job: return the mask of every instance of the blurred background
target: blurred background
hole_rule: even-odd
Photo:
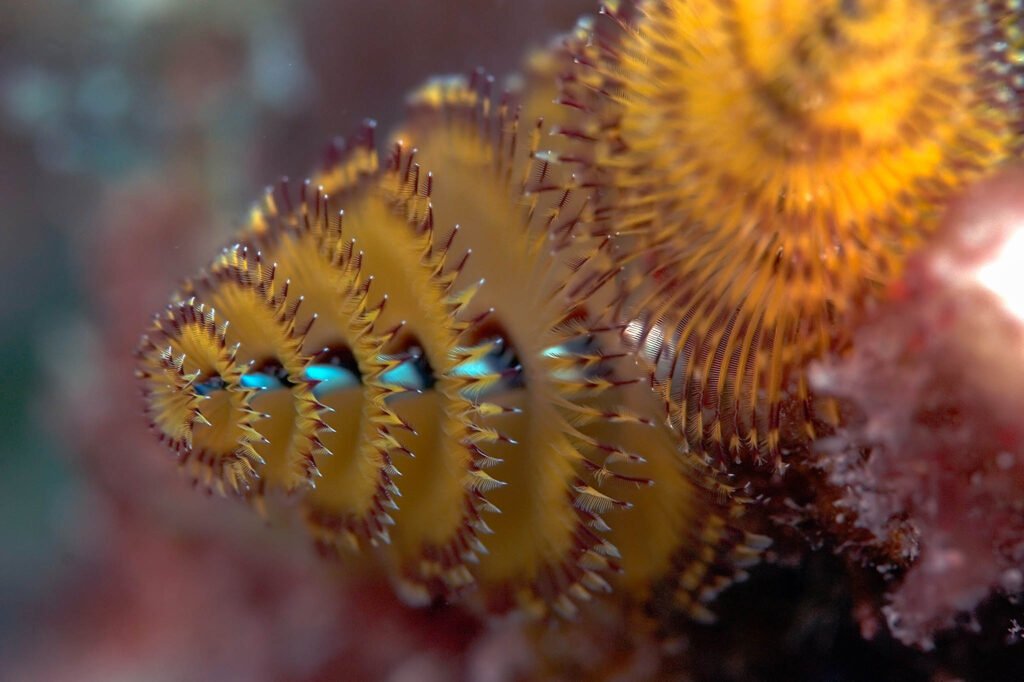
[[[500,75],[512,71],[528,47],[542,45],[596,7],[594,0],[447,0],[441,3],[412,0],[257,0],[217,3],[192,0],[4,0],[0,13],[0,266],[4,283],[0,311],[0,679],[63,680],[329,679],[339,676],[402,679],[449,679],[459,668],[500,675],[482,662],[488,647],[504,650],[508,671],[516,670],[515,642],[486,641],[464,655],[464,641],[446,641],[439,631],[468,639],[476,626],[468,621],[430,634],[424,617],[396,607],[387,589],[342,590],[306,547],[283,529],[268,529],[239,505],[195,493],[178,476],[171,458],[145,430],[130,359],[137,337],[180,279],[204,264],[231,233],[261,189],[281,175],[302,176],[318,159],[328,140],[372,116],[386,133],[402,114],[403,95],[432,74],[464,72],[480,65]],[[357,616],[374,611],[374,631],[364,631]]]

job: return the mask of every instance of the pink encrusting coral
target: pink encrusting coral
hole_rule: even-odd
[[[1014,168],[974,187],[950,206],[935,241],[910,261],[905,278],[890,289],[888,301],[869,314],[855,335],[849,356],[814,369],[815,388],[846,400],[847,426],[833,438],[818,443],[831,483],[843,489],[839,506],[857,517],[856,523],[874,536],[870,544],[895,548],[894,563],[911,566],[889,594],[884,611],[892,632],[902,641],[929,648],[934,633],[971,614],[993,591],[1015,596],[1024,589],[1024,339],[1024,168]]]

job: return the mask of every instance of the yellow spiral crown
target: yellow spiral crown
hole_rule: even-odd
[[[629,343],[646,359],[674,422],[695,449],[723,460],[762,459],[778,462],[783,443],[798,444],[814,436],[815,421],[835,422],[833,406],[814,403],[801,370],[808,361],[847,338],[843,320],[897,275],[905,257],[931,231],[943,203],[959,189],[1021,153],[1024,130],[1020,101],[1024,86],[1023,14],[1019,3],[916,0],[735,0],[665,0],[642,3],[632,11],[612,5],[605,12],[616,21],[584,25],[562,45],[560,99],[571,113],[563,114],[561,157],[582,164],[589,183],[603,188],[594,231],[618,235],[617,257],[628,273],[630,297],[623,309]]]
[[[611,241],[585,231],[594,194],[540,146],[542,126],[528,98],[490,96],[493,80],[479,72],[470,79],[436,79],[410,98],[411,114],[381,165],[370,128],[334,152],[329,163],[298,190],[284,186],[270,190],[251,216],[249,226],[202,276],[189,283],[140,346],[140,374],[153,427],[187,459],[201,445],[204,468],[191,472],[218,489],[235,490],[261,505],[275,490],[293,495],[316,544],[329,554],[370,550],[411,604],[461,598],[486,610],[572,617],[595,595],[618,593],[624,602],[642,602],[667,588],[690,614],[708,619],[707,600],[756,557],[764,541],[739,529],[740,501],[700,460],[681,452],[672,431],[655,419],[657,404],[625,352],[611,312],[621,295],[608,251]]]

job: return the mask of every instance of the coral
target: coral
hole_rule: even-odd
[[[858,326],[849,355],[816,367],[812,374],[817,389],[847,400],[843,430],[818,444],[830,482],[843,492],[836,507],[854,516],[856,525],[870,533],[867,543],[890,555],[893,566],[910,566],[889,595],[886,611],[892,631],[903,641],[930,647],[934,631],[952,626],[957,615],[970,614],[992,590],[1012,595],[1024,592],[1024,509],[1019,491],[1024,490],[1024,435],[1019,416],[1024,403],[1024,319],[1020,314],[1019,244],[1024,232],[1024,203],[1020,198],[1024,169],[1011,169],[973,187],[951,207],[931,245],[910,259],[905,277],[894,285],[889,298]],[[993,280],[991,272],[1006,273]]]
[[[626,337],[646,362],[673,421],[692,447],[722,461],[768,461],[779,465],[783,449],[800,447],[837,420],[832,402],[813,399],[802,368],[847,338],[849,317],[901,271],[904,259],[934,230],[936,215],[949,196],[1021,152],[1024,126],[1019,100],[1022,83],[1021,9],[1016,4],[940,2],[689,2],[668,0],[606,10],[613,19],[565,42],[571,66],[563,76],[562,101],[579,113],[558,130],[573,141],[563,155],[581,162],[587,182],[603,188],[596,229],[620,235],[619,261],[631,272]]]

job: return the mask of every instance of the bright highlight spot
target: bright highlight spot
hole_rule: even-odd
[[[995,257],[977,270],[975,277],[979,283],[998,297],[1005,308],[1018,320],[1024,320],[1024,223],[1014,229]]]

